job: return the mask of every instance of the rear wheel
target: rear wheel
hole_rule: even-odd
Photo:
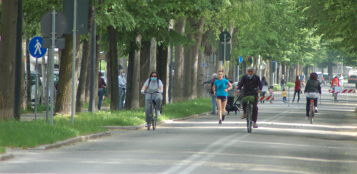
[[[314,107],[313,109],[314,105],[312,104],[311,103],[310,110],[310,117],[309,115],[310,119],[310,124],[314,123],[313,122],[314,115],[315,111],[314,113]]]

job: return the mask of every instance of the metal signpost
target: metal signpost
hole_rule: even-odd
[[[237,75],[237,80],[239,83],[239,65],[243,60],[243,59],[240,55],[239,58],[238,68]]]
[[[71,120],[72,125],[74,122],[75,104],[75,80],[76,82],[75,75],[75,65],[76,47],[76,37],[77,29],[76,31],[77,17],[77,0],[74,0],[74,4],[73,25],[73,47],[72,70],[72,103]]]
[[[229,61],[230,59],[230,54],[227,54],[227,52],[230,52],[230,46],[229,48],[227,51],[227,42],[229,42],[231,38],[231,36],[229,32],[225,31],[224,31],[222,32],[221,32],[219,36],[220,40],[220,41],[224,43],[223,48],[223,54],[222,67],[223,65],[225,69],[226,67],[226,61]],[[229,47],[230,45],[230,44],[228,45]],[[220,53],[222,53],[221,50]]]
[[[38,36],[34,37],[33,37],[29,43],[29,47],[28,49],[31,56],[36,58],[35,75],[36,75],[35,80],[35,120],[37,120],[37,105],[38,101],[37,98],[38,80],[38,58],[42,58],[46,53],[47,52],[47,48],[43,48],[42,45],[42,37]],[[31,72],[26,72],[29,73]],[[31,84],[30,86],[32,86]]]

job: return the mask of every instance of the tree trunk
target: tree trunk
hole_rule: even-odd
[[[184,53],[182,45],[177,45],[175,48],[175,62],[173,84],[173,102],[180,102],[182,101],[182,97],[183,77],[182,78],[183,72],[183,67],[184,57],[183,53]],[[184,18],[180,18],[176,23],[175,27],[175,31],[183,36],[184,32],[186,19]]]
[[[130,99],[131,105],[130,103],[131,108],[129,109],[138,109],[139,107],[139,101],[140,83],[140,50],[136,51],[135,51],[134,55],[133,68],[133,79],[131,89],[132,87],[131,96],[131,101]],[[142,35],[138,35],[135,39],[135,43],[140,44],[141,44]],[[130,78],[129,76],[128,78]]]
[[[27,105],[31,105],[31,78],[30,61],[30,57],[28,47],[29,43],[29,39],[27,37],[26,39],[26,66],[27,78],[26,76],[27,80],[26,88],[27,100]],[[44,77],[47,75],[43,74],[42,73],[43,79],[45,79]],[[44,65],[43,63],[42,66]],[[44,82],[43,85],[45,84]],[[45,57],[44,55],[43,57]]]
[[[112,74],[111,73],[111,64],[110,57],[110,53],[108,52],[106,56],[107,62],[107,82],[106,82],[107,84],[108,98],[111,98],[111,90],[112,92],[111,85],[111,80],[110,75],[108,79],[108,75]]]
[[[152,38],[150,42],[150,66],[149,73],[154,72],[152,71],[156,71],[156,58],[157,52],[156,54],[157,48],[157,42],[155,38]]]
[[[112,25],[107,27],[108,34],[109,48],[110,69],[111,73],[109,74],[110,78],[111,99],[110,108],[112,110],[118,110],[119,108],[119,95],[118,76],[119,74],[118,69],[118,59],[117,52],[118,54],[117,47],[117,41],[116,32],[117,32],[113,26]]]
[[[139,87],[141,88],[145,82],[149,77],[148,71],[149,73],[150,69],[150,56],[151,42],[149,41],[144,41],[146,42],[142,42],[142,46],[140,52],[140,80]],[[139,106],[141,107],[145,107],[145,95],[139,95]]]
[[[271,83],[271,79],[270,81],[271,77],[271,73],[270,72],[271,68],[270,65],[271,67],[270,60],[266,60],[265,62],[266,62],[265,74],[266,80],[269,86]]]
[[[214,61],[214,55],[212,51],[212,46],[208,43],[210,42],[206,42],[204,46],[203,58],[205,63],[204,72],[204,81],[206,81],[212,79],[212,76],[214,72],[214,64],[213,59]],[[204,88],[204,92],[203,96],[205,97],[209,97],[210,95],[210,89],[211,85],[205,85],[201,87]]]
[[[132,93],[134,92],[133,87],[134,67],[134,63],[135,51],[131,51],[130,53],[129,51],[128,62],[127,80],[127,87],[126,98],[125,109],[130,110],[132,109],[132,105],[133,95]]]
[[[193,49],[191,53],[191,58],[192,64],[191,71],[192,89],[191,99],[193,99],[197,98],[197,83],[198,65],[198,58],[200,46],[201,46],[203,29],[205,17],[203,16],[202,16],[196,25],[197,29],[196,27],[197,32],[195,35],[195,44],[193,45]],[[190,24],[193,25],[193,23]]]
[[[189,78],[190,78],[191,74],[191,70],[190,72],[189,70],[191,66],[190,61],[190,46],[184,48],[184,58],[183,62],[184,66],[183,73],[182,93],[182,101],[188,101],[190,96],[190,90],[192,90],[190,86],[191,86],[191,82]],[[187,36],[188,38],[192,39],[192,34],[188,33]]]
[[[63,51],[61,55],[61,57],[59,79],[57,87],[57,92],[55,106],[55,113],[64,114],[71,114],[72,90],[72,66],[73,60],[72,62],[73,46],[73,36],[71,35],[65,34],[64,37],[65,37],[65,41],[66,47]],[[80,39],[79,34],[76,39],[76,56],[76,62],[80,61],[79,60],[79,56],[78,56]]]
[[[158,47],[157,62],[157,70],[159,79],[161,79],[163,84],[167,84],[167,73],[168,75],[167,68],[167,63],[168,51],[167,47],[163,46],[165,45],[163,44],[156,46]],[[165,105],[167,104],[166,102],[166,98],[169,96],[165,95],[163,95],[163,103],[161,104]],[[164,86],[164,94],[166,93],[166,90]]]
[[[2,3],[1,31],[1,42],[0,65],[0,120],[7,120],[13,116],[14,104],[14,88],[15,66],[14,68],[15,63],[16,45],[16,32],[18,1],[4,0]]]
[[[207,65],[205,63],[205,67],[203,67],[203,63],[205,62],[205,55],[204,50],[199,49],[198,63],[197,76],[197,98],[202,98],[203,96],[203,86],[201,84],[203,83],[204,79],[204,69]],[[208,38],[211,32],[211,29],[205,32],[202,37],[201,46],[205,48]],[[210,52],[210,47],[209,50]]]
[[[278,79],[277,78],[278,82],[277,84],[281,84],[281,79],[282,75],[281,77],[282,73],[282,63],[277,64],[279,65],[278,70],[278,75],[277,77]]]
[[[83,105],[85,101],[85,90],[87,82],[87,77],[91,76],[88,73],[88,66],[90,58],[90,37],[86,39],[85,38],[83,42],[82,53],[82,57],[80,74],[79,83],[76,96],[76,112],[82,112]],[[89,5],[88,18],[88,32],[91,33],[92,33],[93,16],[93,8],[92,4]]]
[[[89,102],[90,98],[90,71],[91,67],[90,65],[90,61],[88,61],[87,68],[87,75],[86,79],[85,94],[85,98],[84,102]]]
[[[328,66],[328,74],[330,78],[330,82],[333,78],[333,72],[332,61],[329,61]]]

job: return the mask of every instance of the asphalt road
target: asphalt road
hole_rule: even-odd
[[[229,173],[257,173],[262,174],[273,173],[343,173],[350,174],[357,173],[357,119],[353,112],[357,103],[332,103],[324,102],[315,118],[314,124],[309,124],[305,117],[305,101],[302,100],[299,104],[285,104],[281,102],[267,103],[259,106],[258,129],[253,129],[252,133],[247,133],[245,120],[239,119],[240,115],[229,115],[222,125],[218,125],[218,117],[214,115],[208,115],[185,121],[169,122],[158,127],[156,131],[141,130],[137,131],[113,131],[113,136],[102,138],[57,149],[46,151],[14,150],[15,158],[0,163],[0,173],[171,173],[175,174],[202,173],[206,174]]]

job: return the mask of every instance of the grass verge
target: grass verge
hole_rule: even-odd
[[[145,108],[141,108],[137,110],[107,111],[100,111],[96,113],[82,113],[75,115],[75,123],[71,124],[70,116],[61,115],[55,116],[53,126],[44,120],[40,120],[29,122],[19,122],[14,120],[4,121],[0,121],[0,153],[1,151],[1,147],[19,147],[24,148],[35,147],[44,144],[50,144],[60,140],[64,140],[69,138],[92,133],[102,132],[106,130],[103,126],[133,126],[145,123]],[[163,112],[159,119],[160,120],[164,120],[189,116],[195,114],[203,113],[211,110],[210,98],[205,98],[201,99],[197,99],[185,102],[177,103],[163,106]]]
[[[5,148],[0,146],[0,154],[7,152],[6,151],[6,149]]]
[[[27,108],[27,110],[23,110],[25,109],[21,108],[21,114],[30,113],[34,113],[35,111],[35,110],[34,106],[28,105]],[[40,113],[44,111],[46,111],[46,105],[44,105],[38,104],[37,107],[37,112]]]

